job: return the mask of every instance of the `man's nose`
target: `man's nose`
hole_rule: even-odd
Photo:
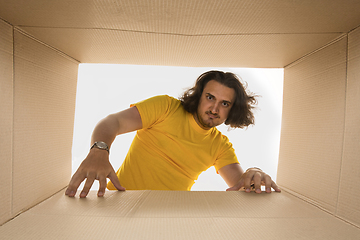
[[[214,114],[217,114],[219,110],[219,103],[214,103],[211,108],[211,112]]]

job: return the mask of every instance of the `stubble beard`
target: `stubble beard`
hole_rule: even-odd
[[[205,117],[206,116],[209,118],[209,122],[213,124],[207,124],[202,117],[201,114],[197,113],[197,117],[199,122],[203,128],[208,129],[210,129],[217,126],[218,125],[220,124],[215,124],[214,121],[215,119],[219,118],[218,114],[214,114],[210,111],[206,111],[205,113]],[[210,118],[209,114],[210,116],[211,114],[213,118]]]

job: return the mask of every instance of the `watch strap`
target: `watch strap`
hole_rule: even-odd
[[[93,145],[92,145],[90,149],[94,148],[95,147],[102,150],[106,150],[109,154],[109,149],[108,145],[104,142],[100,141],[95,142]]]

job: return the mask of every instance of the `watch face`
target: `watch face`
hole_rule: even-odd
[[[103,142],[98,142],[96,143],[97,147],[98,147],[102,149],[106,149],[107,147],[107,145]]]

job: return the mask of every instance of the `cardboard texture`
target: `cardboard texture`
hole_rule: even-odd
[[[71,173],[71,151],[78,63],[65,55],[15,29],[4,21],[0,21],[0,53],[1,93],[0,97],[1,103],[1,133],[0,146],[1,154],[0,183],[1,189],[0,224],[42,201],[61,189],[66,185]]]
[[[16,30],[14,30],[14,67],[15,71],[14,98],[14,144],[13,167],[13,213],[17,213],[36,204],[62,188],[67,184],[71,171],[71,153],[73,126],[75,107],[76,83],[78,63]]]
[[[285,76],[284,88],[283,113],[279,163],[277,180],[279,184],[311,199],[317,202],[323,207],[335,214],[339,187],[340,173],[342,157],[343,135],[345,108],[346,72],[347,38],[345,37],[285,68],[284,72]]]
[[[335,218],[314,206],[303,201],[285,192],[281,193],[261,194],[238,192],[197,192],[175,191],[143,191],[107,192],[104,198],[97,198],[95,191],[90,192],[88,199],[70,198],[65,196],[63,190],[52,197],[6,224],[0,228],[0,236],[4,239],[91,239],[99,238],[108,239],[229,239],[351,239],[355,236],[360,236],[360,229]]]
[[[239,1],[192,0],[178,1],[133,1],[125,0],[111,1],[95,0],[63,1],[27,0],[0,0],[0,94],[1,105],[0,128],[1,138],[0,201],[0,237],[6,239],[59,239],[76,238],[175,239],[360,239],[360,194],[357,186],[360,179],[360,139],[360,74],[360,2],[352,0],[256,1],[249,0]],[[93,191],[87,199],[65,197],[63,191],[36,206],[32,207],[65,187],[71,176],[71,147],[75,100],[77,68],[79,62],[218,67],[285,67],[283,117],[277,183],[287,192],[255,195],[238,192],[182,192],[142,191],[108,192],[104,198],[97,198]]]
[[[220,0],[144,1],[119,0],[115,1],[95,0],[91,1],[85,0],[51,2],[44,0],[29,0],[25,3],[21,0],[0,0],[0,17],[78,60],[85,63],[108,63],[150,65],[233,67],[283,67],[303,56],[321,47],[341,35],[357,27],[360,22],[360,1],[348,0],[316,0],[290,1],[276,0],[270,1],[236,0],[218,1]]]
[[[337,209],[337,215],[338,215],[360,226],[360,194],[358,184],[360,181],[360,163],[359,159],[360,153],[360,128],[359,124],[360,120],[360,42],[360,27],[349,34],[349,42],[348,46],[349,50],[348,59],[348,69],[347,80],[346,97],[344,141],[341,171],[339,194]]]
[[[359,100],[360,94],[358,69],[360,65],[359,56],[359,28],[349,34],[349,42],[346,36],[285,68],[284,101],[280,153],[277,180],[279,184],[305,199],[314,203],[325,210],[360,227],[360,197],[356,183],[360,180],[359,149]]]
[[[13,33],[12,26],[0,20],[0,95],[1,112],[0,117],[0,160],[1,164],[0,171],[0,188],[1,192],[0,197],[0,224],[11,217],[12,183],[12,145],[13,141],[12,137],[13,113],[13,43],[12,45],[13,37]]]
[[[241,34],[229,35],[198,35],[194,36],[171,34],[151,34],[129,31],[115,31],[103,29],[64,29],[52,28],[40,29],[29,27],[21,27],[26,31],[38,37],[44,41],[60,49],[81,62],[92,63],[111,63],[124,64],[182,66],[202,67],[206,66],[229,67],[235,67],[240,65],[244,67],[279,67],[295,61],[297,57],[310,52],[339,36],[338,32],[334,33],[314,35],[281,34],[257,35],[249,37]],[[255,52],[261,52],[261,57],[258,56]],[[113,48],[107,48],[110,44]],[[123,44],[115,44],[120,42]]]

